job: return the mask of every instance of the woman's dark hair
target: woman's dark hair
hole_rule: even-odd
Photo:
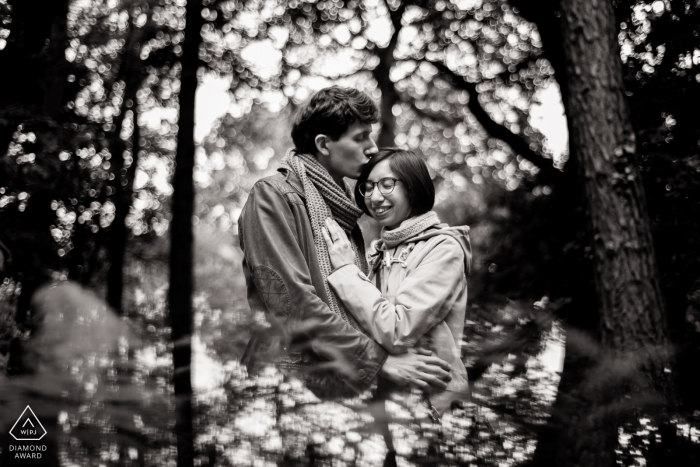
[[[419,216],[432,210],[435,200],[435,189],[426,164],[423,159],[412,152],[396,148],[383,148],[364,167],[355,187],[354,192],[356,202],[363,212],[371,215],[365,203],[365,199],[359,191],[359,187],[366,182],[373,168],[382,161],[388,160],[390,168],[405,187],[411,209],[409,217]]]
[[[316,153],[315,138],[320,134],[328,136],[332,141],[336,141],[355,123],[371,124],[378,122],[379,114],[377,106],[367,94],[356,89],[334,86],[320,90],[312,96],[308,103],[301,108],[295,118],[291,134],[297,152],[312,154]]]

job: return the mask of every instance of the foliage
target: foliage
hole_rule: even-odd
[[[273,113],[261,107],[255,107],[243,118],[235,118],[230,115],[225,116],[217,122],[209,135],[205,138],[199,151],[195,177],[198,189],[196,214],[206,225],[215,225],[222,231],[237,233],[237,221],[250,189],[257,180],[263,176],[273,174],[277,164],[291,145],[291,116],[289,112]]]

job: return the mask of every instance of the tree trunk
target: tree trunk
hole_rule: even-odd
[[[199,63],[199,50],[203,21],[202,14],[202,0],[189,0],[186,9],[186,25],[182,59],[181,82],[179,102],[178,140],[173,181],[172,222],[170,227],[171,235],[170,268],[170,286],[168,294],[172,331],[174,371],[173,376],[176,405],[176,418],[175,433],[177,437],[178,467],[193,467],[193,421],[191,371],[191,336],[193,328],[193,309],[192,304],[193,282],[193,241],[192,218],[194,210],[194,193],[193,174],[195,155],[194,128],[195,96],[198,83],[197,74]]]
[[[4,26],[11,30],[6,46],[0,53],[0,137],[0,157],[5,157],[10,141],[19,124],[31,119],[55,122],[62,109],[65,78],[66,61],[64,52],[67,22],[66,18],[69,2],[65,0],[8,0],[8,4],[11,8],[11,23]],[[22,331],[32,331],[30,303],[33,293],[51,278],[48,266],[55,262],[56,254],[51,248],[53,241],[49,232],[49,225],[54,214],[50,207],[54,194],[41,189],[31,193],[31,201],[20,219],[0,219],[0,230],[12,255],[13,277],[22,284],[22,292],[17,301],[15,323],[9,323],[1,319],[0,328],[10,329],[17,324]],[[10,347],[7,372],[14,375],[23,373],[26,369],[23,365],[23,350],[17,338],[6,343],[9,333],[1,336],[0,347],[4,352]],[[48,456],[57,462],[57,454]]]
[[[107,280],[107,302],[118,314],[122,314],[123,282],[123,270],[125,262],[125,254],[128,231],[125,222],[132,204],[133,190],[133,184],[138,161],[140,130],[139,132],[136,99],[138,85],[128,83],[123,101],[131,100],[133,112],[133,130],[131,140],[131,150],[132,158],[130,166],[125,169],[123,152],[127,147],[120,139],[121,122],[116,126],[114,138],[120,140],[114,147],[116,150],[111,154],[114,162],[113,171],[115,177],[113,202],[115,206],[115,217],[110,227],[109,239],[107,245],[110,263]],[[127,108],[123,105],[122,112],[126,113]]]
[[[399,96],[390,77],[390,72],[395,63],[394,52],[398,41],[398,37],[401,27],[401,19],[405,10],[406,4],[402,2],[397,9],[393,10],[387,5],[393,27],[392,35],[389,43],[386,48],[375,47],[375,54],[379,59],[379,63],[372,71],[372,75],[377,82],[381,93],[380,112],[381,124],[381,128],[377,143],[379,147],[394,147],[396,134],[396,120],[393,114],[393,107],[400,102]]]
[[[652,386],[673,399],[673,389],[664,369],[669,363],[666,358],[668,342],[664,311],[644,192],[636,158],[635,138],[624,93],[623,73],[612,5],[606,1],[564,0],[562,4],[562,23],[569,95],[568,100],[570,145],[578,163],[580,180],[585,193],[588,228],[594,255],[595,280],[601,318],[601,336],[604,345],[617,353],[642,352],[643,364]]]
[[[113,162],[112,171],[114,175],[113,192],[113,200],[115,207],[115,218],[111,225],[107,247],[110,263],[107,280],[107,302],[117,313],[122,314],[123,282],[123,271],[125,260],[125,253],[128,230],[124,224],[132,204],[133,184],[138,161],[140,130],[138,124],[137,101],[137,94],[142,84],[144,71],[139,55],[140,51],[139,46],[142,34],[142,29],[137,27],[132,20],[130,24],[131,32],[124,54],[124,59],[119,72],[119,80],[123,80],[125,86],[121,112],[115,124],[112,135],[112,146],[110,150]],[[125,169],[124,152],[126,148],[126,142],[121,139],[120,135],[128,107],[132,107],[133,116],[133,130],[131,138],[131,165]]]
[[[577,166],[585,203],[586,220],[593,256],[593,272],[600,320],[596,334],[601,341],[591,340],[581,346],[580,329],[569,328],[564,371],[552,419],[548,428],[541,437],[533,464],[537,465],[616,466],[617,428],[620,418],[634,406],[650,401],[673,405],[676,401],[675,386],[665,370],[671,367],[664,310],[645,199],[636,157],[635,140],[624,90],[623,77],[613,6],[607,1],[562,0],[561,5],[561,42],[565,59],[562,73],[565,107],[567,111],[571,158]]]
[[[389,78],[389,73],[395,61],[393,55],[394,47],[388,47],[384,49],[377,49],[376,54],[380,60],[378,65],[372,71],[373,75],[381,91],[380,112],[380,119],[381,127],[377,142],[379,147],[394,147],[396,134],[396,121],[393,112],[393,106],[399,102],[399,98],[394,86],[394,82]]]
[[[69,3],[67,0],[9,0],[8,4],[12,7],[12,23],[8,26],[11,32],[4,50],[0,51],[0,67],[3,71],[0,75],[0,148],[0,154],[4,155],[18,124],[25,119],[39,115],[43,109],[50,111],[52,116],[56,116],[62,105],[60,89],[65,83],[65,78],[49,72],[61,69],[65,61],[62,40],[66,38],[66,15]],[[49,96],[46,92],[57,92],[57,96]]]
[[[65,52],[68,39],[68,13],[69,7],[68,3],[59,2],[56,8],[54,21],[52,23],[50,41],[45,48],[45,52],[48,63],[45,78],[41,83],[43,88],[42,110],[44,115],[56,118],[60,115],[66,102],[67,76],[70,65],[65,58]]]

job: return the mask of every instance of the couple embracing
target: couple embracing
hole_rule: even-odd
[[[295,147],[287,153],[277,174],[258,181],[252,189],[238,223],[251,310],[264,312],[277,338],[249,344],[248,357],[265,347],[276,346],[277,366],[296,373],[319,398],[328,399],[354,397],[376,382],[378,396],[385,398],[395,392],[420,387],[422,402],[437,417],[450,408],[451,402],[468,400],[468,382],[460,351],[467,301],[466,279],[472,259],[467,227],[451,227],[441,223],[433,210],[435,191],[424,160],[409,151],[378,148],[370,136],[372,124],[378,121],[378,109],[367,95],[355,89],[334,86],[317,92],[296,116],[291,134]],[[380,238],[365,252],[365,242],[357,222],[364,211],[382,226]],[[353,194],[343,178],[357,179]]]

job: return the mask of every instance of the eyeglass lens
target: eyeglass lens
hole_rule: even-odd
[[[363,196],[368,196],[372,194],[376,185],[380,192],[385,195],[392,192],[396,182],[396,180],[389,178],[384,178],[375,183],[376,182],[366,182],[360,187],[360,191]]]

